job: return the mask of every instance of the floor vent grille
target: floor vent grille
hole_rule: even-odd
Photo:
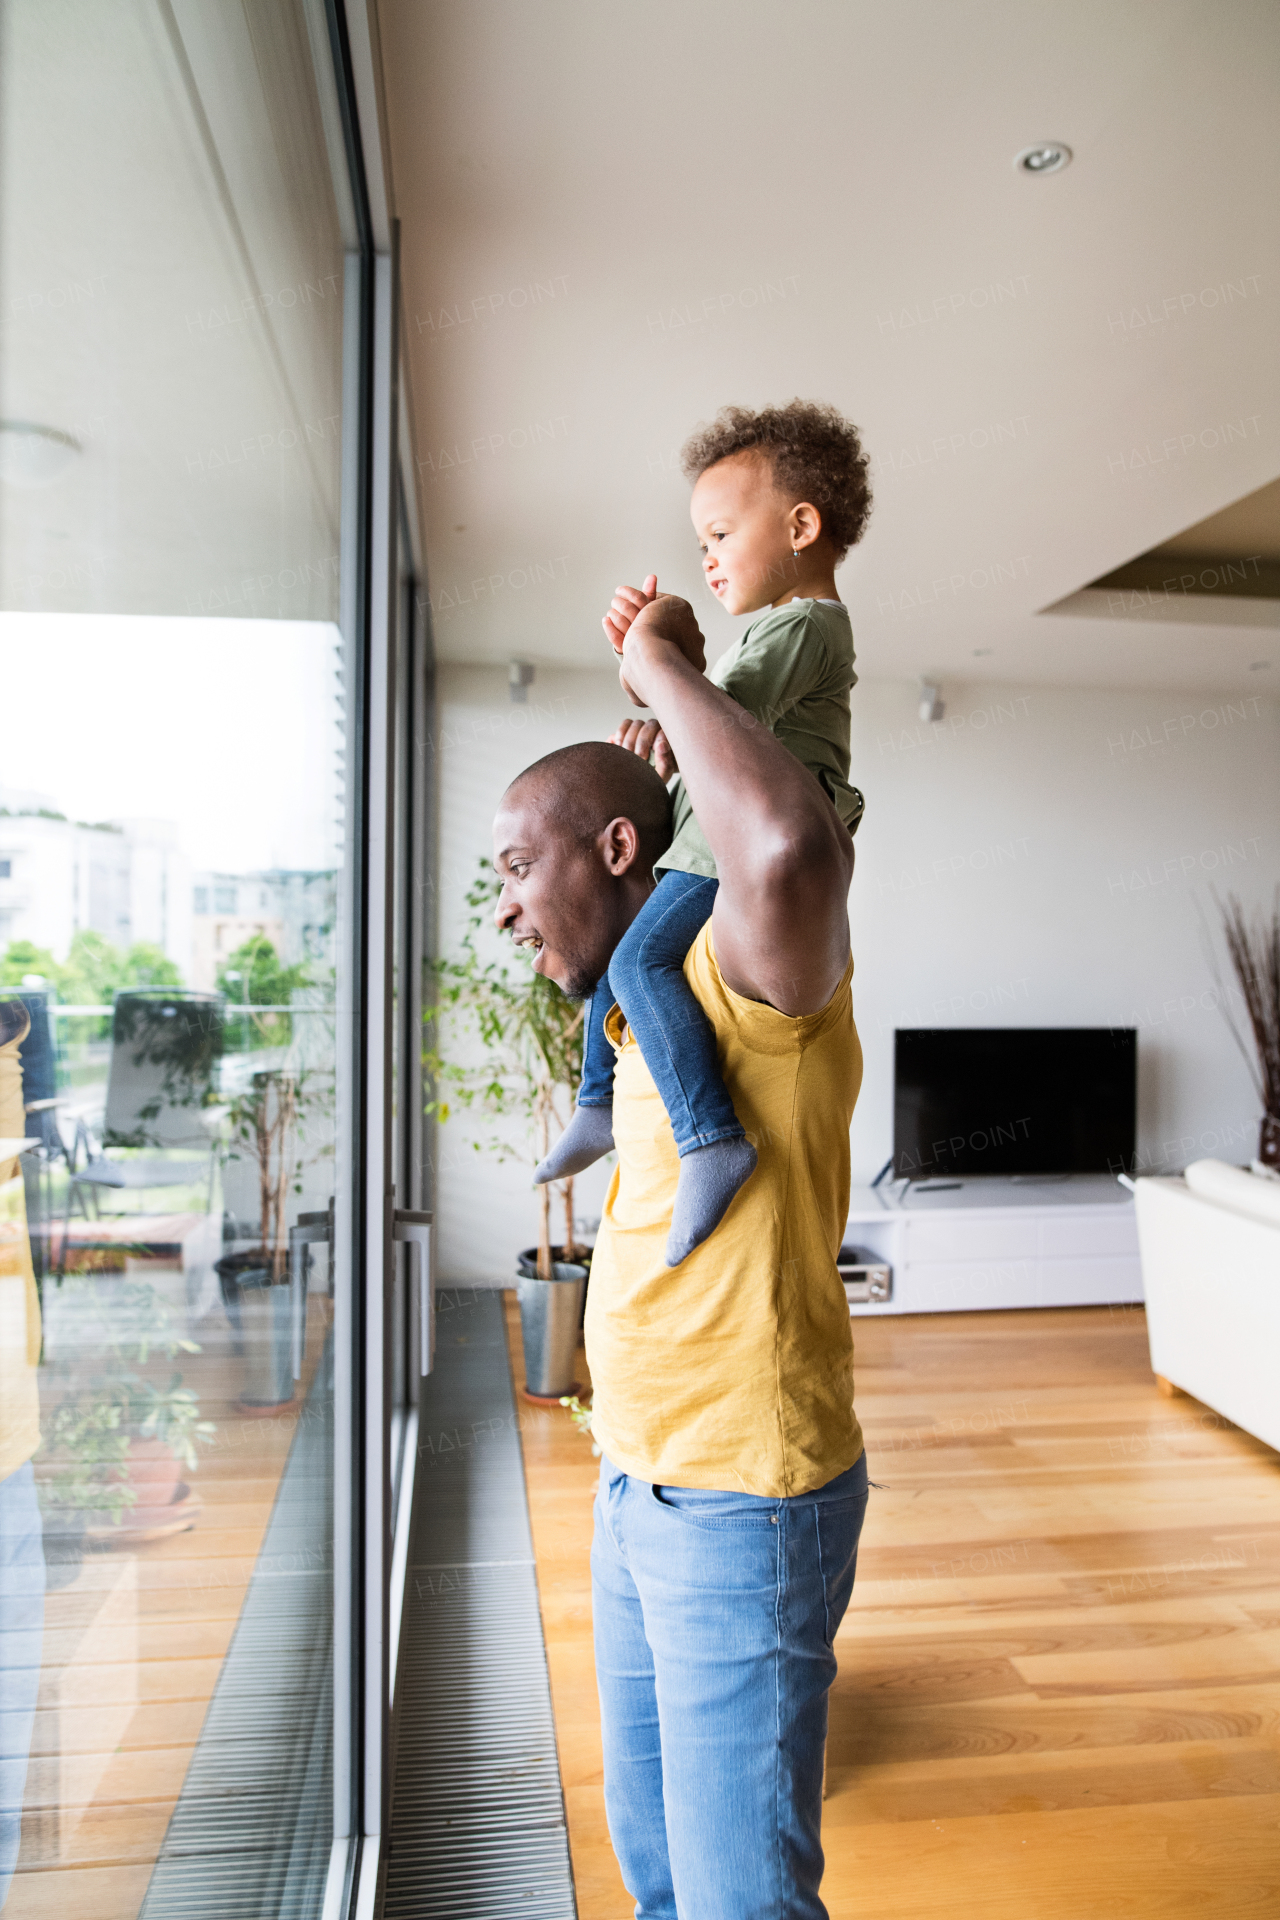
[[[327,1544],[331,1537],[332,1380],[330,1351],[319,1369],[295,1435],[245,1601],[140,1912],[139,1920],[313,1920],[320,1911],[330,1854],[333,1819],[332,1742],[332,1575]]]
[[[383,1920],[575,1920],[576,1908],[515,1407],[507,1359],[501,1293],[442,1290],[438,1300],[437,1370],[424,1385],[398,1692],[396,1765]]]

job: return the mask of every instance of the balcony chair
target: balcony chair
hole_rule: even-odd
[[[82,1117],[75,1127],[58,1264],[59,1279],[65,1274],[72,1208],[77,1205],[87,1222],[114,1217],[100,1206],[107,1191],[134,1193],[192,1185],[197,1179],[206,1186],[205,1214],[212,1212],[217,1144],[217,1121],[213,1105],[224,1034],[224,1006],[220,995],[172,989],[140,989],[119,992],[115,998],[104,1120],[98,1140]],[[119,1238],[78,1239],[84,1251],[118,1247]]]

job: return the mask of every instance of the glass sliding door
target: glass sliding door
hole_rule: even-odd
[[[360,1821],[350,1727],[359,1722],[361,1388],[350,1342],[367,1237],[361,1063],[380,1039],[361,1032],[365,819],[355,818],[368,742],[358,414],[366,405],[365,291],[323,0],[4,0],[0,49],[0,714],[0,1900],[9,1916],[319,1915],[335,1845]]]

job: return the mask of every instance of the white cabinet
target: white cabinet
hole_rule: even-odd
[[[1143,1300],[1133,1194],[1102,1175],[1043,1181],[990,1178],[907,1189],[854,1189],[845,1241],[870,1249],[893,1268],[892,1294],[888,1302],[851,1305],[852,1316],[1130,1303]]]

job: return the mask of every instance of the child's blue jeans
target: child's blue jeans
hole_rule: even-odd
[[[611,1106],[615,1056],[603,1029],[606,1015],[616,1000],[634,1035],[671,1119],[677,1150],[681,1156],[719,1140],[745,1137],[720,1073],[714,1032],[682,973],[688,950],[713,910],[718,880],[668,869],[615,951],[607,976],[596,987],[586,1014],[583,1075],[578,1098],[579,1106]]]

